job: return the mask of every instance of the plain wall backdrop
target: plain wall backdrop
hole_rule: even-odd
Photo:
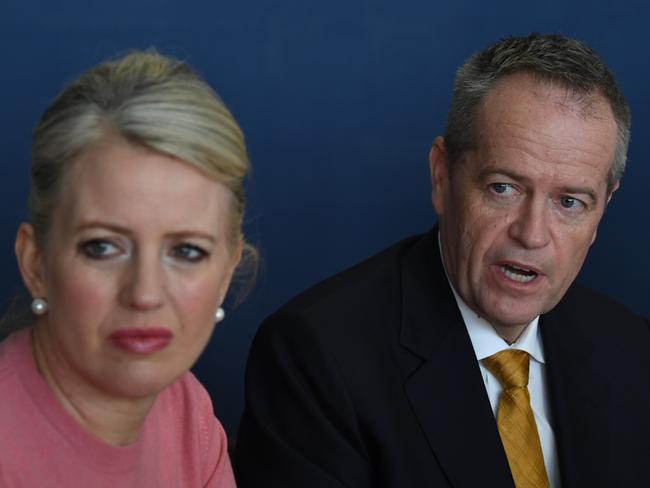
[[[646,142],[650,134],[650,57],[650,4],[644,1],[557,0],[522,2],[371,0],[272,0],[206,1],[136,0],[88,1],[0,0],[0,267],[0,304],[4,307],[21,287],[13,252],[15,230],[25,216],[31,131],[41,112],[62,87],[90,66],[131,48],[157,47],[163,53],[186,59],[215,88],[238,119],[246,135],[254,171],[248,183],[248,204],[245,231],[264,259],[255,290],[239,308],[227,307],[226,321],[219,325],[195,371],[212,395],[216,412],[232,437],[242,410],[244,365],[252,337],[261,320],[295,293],[408,235],[425,231],[436,221],[430,203],[427,156],[432,140],[444,127],[455,69],[473,52],[506,35],[549,31],[579,38],[592,46],[613,69],[633,111],[632,137],[626,174],[608,209],[579,280],[613,296],[637,312],[650,317],[647,281],[650,276],[648,183],[650,175]]]

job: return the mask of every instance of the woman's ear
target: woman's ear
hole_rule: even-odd
[[[18,229],[15,242],[15,251],[20,272],[25,285],[33,297],[46,297],[46,283],[41,252],[36,242],[33,226],[28,223],[22,223]]]
[[[245,246],[243,240],[240,239],[239,243],[237,245],[231,252],[231,256],[227,265],[226,270],[219,292],[219,297],[218,302],[222,303],[226,295],[231,284],[233,275],[237,267],[241,261]]]

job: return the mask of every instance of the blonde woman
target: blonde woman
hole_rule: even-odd
[[[215,325],[224,318],[222,303],[245,246],[241,228],[244,205],[242,183],[249,166],[241,130],[220,99],[186,64],[151,52],[135,52],[91,69],[57,96],[34,130],[29,222],[23,223],[17,233],[16,252],[21,275],[33,299],[31,325],[14,332],[0,346],[0,486],[7,487],[235,487],[224,431],[214,415],[208,394],[189,371],[208,342]]]

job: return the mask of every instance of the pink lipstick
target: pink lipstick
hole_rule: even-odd
[[[152,353],[167,347],[173,338],[172,332],[168,329],[155,327],[157,328],[131,328],[118,330],[112,333],[109,338],[113,345],[127,352],[135,354],[147,354]]]

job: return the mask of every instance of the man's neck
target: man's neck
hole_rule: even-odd
[[[510,325],[496,324],[490,321],[488,322],[494,330],[509,346],[515,343],[524,332],[530,323],[514,326]],[[447,280],[458,303],[462,302],[465,307],[473,312],[480,318],[480,314],[473,310],[461,296],[457,291],[447,272],[447,266],[445,262],[445,251],[442,245],[440,230],[438,230],[438,244],[440,255],[440,257]]]

